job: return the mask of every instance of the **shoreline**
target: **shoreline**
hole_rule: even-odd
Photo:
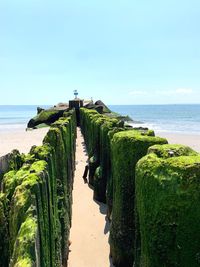
[[[33,145],[41,145],[44,137],[47,132],[49,128],[43,128],[30,131],[26,131],[26,129],[24,128],[14,128],[7,130],[8,129],[2,130],[0,130],[0,157],[5,155],[9,153],[14,149],[18,149],[21,153],[28,153],[30,149]],[[198,152],[200,152],[200,134],[189,133],[183,132],[184,133],[170,132],[166,132],[155,130],[155,134],[158,136],[163,137],[167,139],[169,143],[174,144],[180,144],[185,145],[190,147]]]

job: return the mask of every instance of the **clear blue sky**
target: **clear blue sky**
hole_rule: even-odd
[[[52,104],[72,98],[74,89],[78,89],[80,97],[102,99],[108,104],[148,104],[181,103],[200,103],[200,0],[169,0],[165,1],[157,0],[142,0],[138,1],[130,0],[70,0],[60,0],[54,1],[48,0],[0,0],[0,104]]]

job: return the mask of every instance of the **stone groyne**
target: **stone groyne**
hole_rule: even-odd
[[[188,147],[180,145],[169,145],[166,139],[155,136],[154,131],[143,129],[132,129],[123,125],[120,121],[81,107],[80,112],[81,129],[84,136],[89,156],[89,182],[94,191],[94,199],[107,203],[108,207],[107,215],[111,222],[110,236],[109,240],[110,246],[110,253],[115,267],[166,267],[178,266],[182,267],[199,266],[200,262],[199,252],[200,232],[199,225],[200,215],[199,211],[200,199],[200,155]]]
[[[75,150],[76,128],[76,121],[75,110],[62,115],[64,116],[51,125],[49,131],[45,137],[42,146],[37,147],[33,147],[28,155],[21,155],[15,151],[9,162],[9,167],[10,171],[5,174],[1,182],[0,205],[0,266],[14,266],[18,267],[29,266],[66,266],[69,249],[69,241],[68,241],[71,224],[71,215],[73,178],[75,166]]]
[[[72,215],[72,194],[75,164],[75,145],[77,124],[80,125],[88,153],[89,185],[93,190],[94,200],[107,204],[107,217],[110,222],[110,235],[109,239],[110,253],[114,266],[119,267],[195,267],[200,266],[200,214],[199,210],[200,202],[200,155],[188,147],[180,145],[170,145],[165,138],[156,137],[152,130],[141,128],[134,128],[125,124],[119,117],[101,105],[89,105],[85,108],[82,101],[67,112],[63,110],[60,118],[52,116],[52,109],[50,114],[51,121],[48,117],[46,111],[41,111],[31,124],[38,127],[44,122],[41,118],[45,113],[45,123],[51,127],[45,137],[42,146],[32,148],[28,155],[24,155],[15,150],[2,160],[2,169],[6,172],[1,180],[0,203],[0,267],[48,266],[67,266],[67,262],[69,250],[69,237]]]

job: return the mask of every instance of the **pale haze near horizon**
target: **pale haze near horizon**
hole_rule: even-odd
[[[73,97],[73,89],[78,89],[80,98],[102,99],[108,104],[151,104],[200,103],[200,37],[199,33],[200,17],[200,2],[195,0],[187,1],[161,1],[157,0],[147,1],[112,1],[45,1],[31,1],[19,0],[17,1],[0,1],[0,21],[1,25],[0,34],[0,104],[53,104],[59,102],[65,102]]]

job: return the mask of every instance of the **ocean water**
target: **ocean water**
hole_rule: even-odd
[[[125,105],[115,105],[109,106],[112,110],[119,113],[123,115],[129,115],[133,120],[137,122],[134,126],[138,126],[147,127],[151,129],[155,130],[155,132],[165,132],[176,133],[191,134],[200,135],[200,105]]]
[[[196,134],[200,135],[200,105],[114,105],[110,106],[111,110],[119,113],[123,115],[128,115],[135,121],[134,126],[148,127],[158,132],[164,132],[185,133]],[[9,131],[13,130],[15,131],[25,129],[29,119],[36,115],[37,111],[37,106],[25,105],[23,106],[0,106],[0,131]],[[40,107],[46,108],[49,107],[44,105]]]
[[[7,132],[5,131],[10,131],[14,130],[15,131],[24,129],[25,130],[27,126],[27,124],[30,119],[31,118],[37,114],[37,106],[25,105],[21,105],[16,106],[12,105],[0,105],[0,131],[3,132],[1,131]],[[48,106],[41,106],[45,108]]]

